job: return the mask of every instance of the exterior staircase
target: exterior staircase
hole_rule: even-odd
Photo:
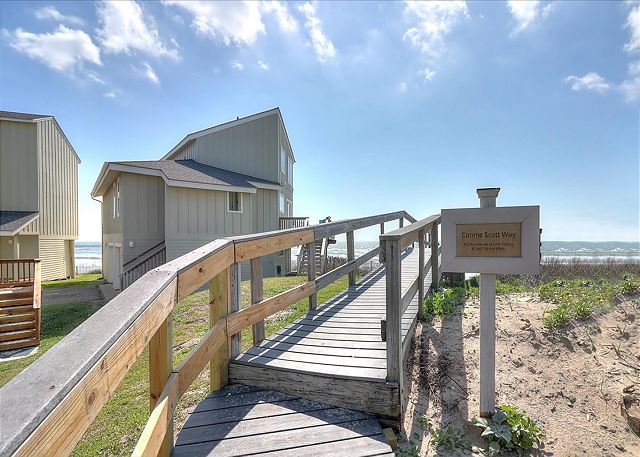
[[[0,259],[0,351],[36,346],[40,343],[41,312],[40,308],[41,302],[41,280],[40,259],[34,259],[4,260]]]
[[[323,251],[324,239],[315,240],[314,246],[315,250],[315,258],[314,256],[315,264],[316,276],[322,275],[324,271],[323,265],[324,265],[323,259],[324,259]],[[302,245],[298,258],[297,275],[304,275],[308,274],[310,253],[307,245]]]
[[[133,259],[123,265],[123,272],[121,276],[121,288],[124,290],[150,270],[160,266],[166,262],[166,248],[165,241],[163,241],[142,253]]]

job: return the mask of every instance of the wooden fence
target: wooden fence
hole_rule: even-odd
[[[416,222],[405,210],[367,217],[218,240],[150,271],[88,319],[0,390],[3,406],[0,416],[0,455],[67,455],[111,396],[129,369],[148,345],[149,353],[151,415],[134,451],[134,455],[168,455],[172,447],[173,433],[172,417],[178,401],[201,371],[209,364],[212,392],[227,384],[229,359],[241,352],[240,331],[252,326],[254,344],[264,339],[264,319],[308,296],[310,309],[316,309],[318,291],[345,275],[349,275],[349,284],[354,284],[356,269],[381,253],[379,246],[357,259],[354,255],[354,230],[380,224],[383,233],[384,223],[399,220],[401,228],[405,219]],[[315,269],[310,269],[306,283],[269,298],[263,298],[262,256],[304,244],[312,246],[315,241],[344,233],[347,237],[347,263],[316,278]],[[171,312],[178,302],[208,282],[210,299],[210,329],[177,367],[172,366],[172,331]],[[402,343],[391,328],[399,328],[398,314],[405,299],[400,297],[398,249],[420,239],[423,247],[425,230],[435,226],[435,220],[408,225],[402,233],[391,232],[384,240],[384,255],[392,265],[388,271],[394,279],[390,286],[391,302],[387,299],[387,354],[394,362],[400,356],[397,352]],[[241,260],[251,263],[251,307],[240,309],[240,264]],[[397,378],[401,374],[395,362],[389,374]],[[423,287],[412,285],[411,290],[417,289],[423,297]]]

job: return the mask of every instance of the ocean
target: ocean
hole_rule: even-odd
[[[544,241],[541,250],[543,259],[550,258],[571,259],[576,257],[597,262],[611,258],[636,262],[640,262],[640,242],[595,242],[573,241]],[[75,243],[76,265],[82,270],[101,268],[101,255],[100,242],[88,242],[80,241]],[[366,253],[377,246],[377,241],[355,241],[355,253],[356,257]],[[337,243],[329,246],[328,252],[330,256],[346,257],[346,241],[337,241]],[[293,254],[297,255],[297,249],[293,249]]]

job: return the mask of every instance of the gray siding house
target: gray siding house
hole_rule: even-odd
[[[47,280],[73,277],[75,273],[74,241],[78,238],[78,167],[80,160],[76,152],[53,116],[0,111],[0,259],[40,258],[42,263],[42,279]]]
[[[104,164],[92,191],[93,198],[102,197],[103,271],[106,279],[113,283],[115,288],[125,287],[148,270],[162,263],[176,258],[213,240],[228,236],[275,230],[280,227],[280,218],[293,215],[293,166],[295,159],[279,108],[269,110],[189,134],[160,160],[109,162]],[[263,259],[263,274],[273,276],[287,273],[291,270],[290,250]],[[243,266],[243,275],[248,275],[248,266]]]

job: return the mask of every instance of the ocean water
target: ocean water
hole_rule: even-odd
[[[544,241],[541,250],[543,259],[548,258],[564,258],[568,259],[577,257],[596,262],[611,258],[640,262],[640,242],[608,242],[560,241]],[[75,242],[76,266],[101,268],[101,249],[100,242]],[[356,257],[364,254],[378,246],[378,241],[355,241],[355,253]],[[337,241],[337,243],[329,246],[328,254],[337,257],[346,257],[346,241]],[[293,255],[297,255],[298,248],[293,248]]]

